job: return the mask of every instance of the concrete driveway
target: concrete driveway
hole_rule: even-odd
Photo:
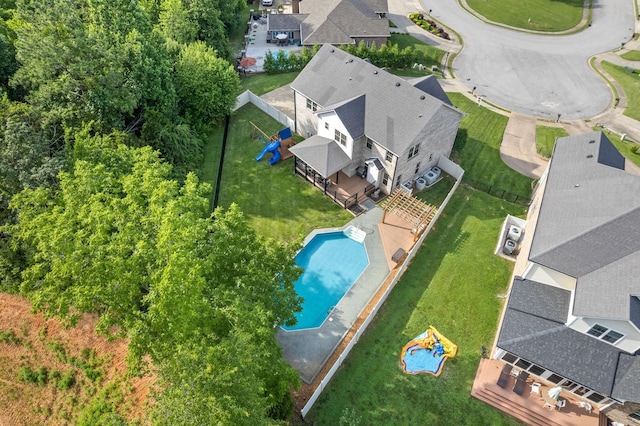
[[[433,9],[432,16],[458,32],[462,38],[464,48],[454,61],[453,72],[469,89],[476,87],[476,94],[483,96],[486,100],[509,110],[532,116],[556,120],[559,113],[563,119],[589,118],[605,111],[611,103],[611,93],[604,82],[589,66],[588,61],[591,56],[620,47],[622,42],[628,42],[635,30],[635,15],[632,0],[594,0],[592,25],[575,34],[552,36],[515,31],[487,23],[466,11],[455,1],[419,0],[423,10]],[[389,0],[395,3],[402,0]]]

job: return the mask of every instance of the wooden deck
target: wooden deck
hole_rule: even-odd
[[[566,406],[559,410],[555,409],[543,408],[545,403],[537,394],[531,394],[531,383],[537,381],[543,385],[543,389],[555,386],[530,376],[527,380],[527,385],[524,392],[521,396],[512,391],[516,379],[510,375],[506,388],[502,388],[497,385],[497,381],[504,364],[498,361],[490,359],[481,359],[473,385],[471,395],[476,398],[528,425],[543,426],[599,426],[599,416],[598,408],[592,403],[593,409],[590,415],[585,409],[578,406],[579,400],[567,392],[563,392],[560,397],[567,400]]]

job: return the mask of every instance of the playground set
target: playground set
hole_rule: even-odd
[[[428,373],[439,377],[446,359],[455,357],[457,350],[457,346],[450,341],[436,330],[432,325],[427,330],[412,340],[403,347],[400,357],[401,358],[402,368],[405,373],[414,375],[422,373]]]
[[[293,154],[288,150],[294,143],[294,139],[290,128],[288,127],[281,130],[277,133],[275,135],[269,136],[257,126],[251,122],[250,123],[253,127],[252,140],[257,139],[266,145],[256,157],[256,161],[260,161],[267,153],[273,154],[269,160],[269,165],[274,165],[279,161],[289,159]]]

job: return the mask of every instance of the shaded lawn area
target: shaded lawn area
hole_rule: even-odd
[[[547,0],[529,0],[525,1],[517,0],[467,0],[468,6],[489,20],[507,25],[529,30],[546,31],[550,32],[568,30],[578,25],[582,19],[584,0],[565,0],[561,1]]]
[[[546,158],[550,158],[557,138],[569,136],[569,134],[563,127],[553,127],[537,125],[536,128],[536,149],[539,154]]]
[[[408,47],[412,48],[416,54],[416,62],[427,67],[422,71],[412,69],[393,69],[389,72],[399,76],[410,77],[418,77],[432,74],[431,69],[434,65],[438,67],[437,75],[441,76],[440,64],[445,53],[445,51],[424,43],[412,36],[407,34],[396,34],[390,35],[389,42],[392,45],[398,45],[399,50],[402,51]]]
[[[242,88],[241,91],[249,90],[253,93],[259,96],[289,84],[296,78],[299,72],[287,72],[289,73],[273,74],[260,73],[256,74],[249,74],[248,77],[240,79]]]
[[[459,93],[447,93],[454,105],[463,111],[466,115],[461,122],[455,142],[452,157],[465,171],[465,179],[470,179],[528,198],[531,194],[531,179],[518,173],[505,165],[500,156],[499,149],[508,120],[507,117],[480,106]]]
[[[354,217],[350,213],[341,208],[303,179],[293,175],[293,158],[279,162],[271,166],[268,161],[272,154],[267,153],[258,163],[255,158],[264,146],[258,139],[252,140],[252,130],[250,120],[270,136],[285,127],[252,104],[248,104],[233,114],[230,124],[218,205],[226,208],[233,202],[237,203],[248,218],[250,224],[260,235],[286,242],[290,242],[307,235],[312,229],[341,226]]]
[[[506,292],[513,264],[493,254],[500,228],[506,214],[525,215],[525,209],[505,202],[461,185],[411,265],[394,290],[376,318],[327,387],[307,418],[317,424],[337,424],[345,409],[353,409],[361,424],[514,425],[518,423],[490,407],[470,397],[471,386],[479,363],[481,346],[491,347],[503,299],[495,297]],[[399,364],[400,351],[407,342],[425,330],[431,324],[458,346],[458,356],[445,362],[441,376],[423,375],[414,376],[403,374]]]
[[[618,66],[603,60],[602,65],[603,69],[613,77],[622,87],[625,93],[627,100],[627,106],[624,111],[624,115],[625,115],[636,120],[640,120],[640,71],[636,70],[632,73],[625,71],[624,67]]]

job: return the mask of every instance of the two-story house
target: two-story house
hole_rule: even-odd
[[[325,44],[291,84],[294,93],[295,131],[308,138],[290,149],[295,156],[326,178],[340,172],[350,176],[365,170],[367,180],[387,195],[401,185],[414,179],[436,164],[441,156],[449,157],[463,113],[451,104],[435,77],[430,76],[409,80],[405,80],[371,64],[368,60],[355,57],[331,45]]]
[[[548,168],[540,183],[530,207],[515,275],[499,332],[495,357],[530,373],[596,405],[613,420],[629,425],[640,419],[640,298],[640,175],[630,170],[625,159],[604,134],[596,132],[558,139]]]

